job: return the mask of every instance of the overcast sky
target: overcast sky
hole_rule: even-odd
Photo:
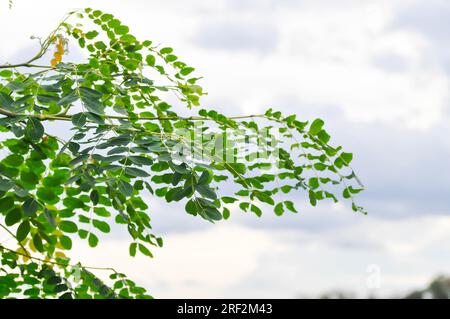
[[[173,47],[177,55],[195,67],[209,95],[202,100],[205,107],[214,107],[230,115],[254,113],[273,107],[306,119],[324,118],[335,142],[354,153],[354,167],[368,188],[358,199],[369,212],[368,216],[357,215],[346,205],[323,204],[313,209],[309,208],[300,195],[296,200],[301,214],[276,217],[268,210],[261,219],[235,211],[230,220],[213,225],[184,213],[181,206],[165,204],[152,198],[148,198],[155,232],[165,236],[165,248],[154,251],[155,259],[129,258],[126,233],[116,233],[104,239],[100,249],[90,251],[83,242],[75,247],[76,258],[96,266],[116,266],[147,287],[155,297],[280,297],[315,296],[322,292],[337,289],[382,296],[396,295],[424,285],[435,275],[450,272],[450,176],[448,161],[450,154],[449,129],[450,111],[449,99],[450,69],[450,2],[445,0],[373,0],[260,0],[70,1],[35,1],[13,0],[13,10],[8,10],[8,1],[0,0],[0,62],[20,62],[32,56],[36,47],[29,35],[45,36],[67,11],[88,6],[110,12],[123,21],[138,37]],[[379,288],[369,288],[368,282],[375,270],[381,273]]]

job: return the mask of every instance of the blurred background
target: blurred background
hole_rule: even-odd
[[[303,196],[294,197],[299,213],[276,217],[272,211],[266,211],[261,218],[235,210],[228,221],[212,224],[184,213],[182,205],[167,204],[155,198],[148,198],[155,233],[164,236],[166,247],[153,251],[155,258],[128,257],[128,236],[124,228],[104,237],[98,249],[92,250],[83,242],[74,245],[73,258],[90,265],[115,267],[149,289],[151,294],[160,298],[238,298],[359,297],[449,296],[449,280],[438,275],[450,274],[450,172],[448,165],[450,154],[450,86],[450,2],[445,0],[340,0],[189,0],[68,1],[44,0],[35,1],[13,0],[9,10],[7,0],[0,0],[0,62],[21,62],[33,56],[38,45],[30,36],[46,36],[65,13],[75,8],[90,7],[114,14],[139,38],[173,47],[177,55],[196,68],[196,75],[205,76],[201,83],[210,94],[203,99],[203,107],[213,107],[229,115],[259,113],[270,107],[288,113],[296,113],[301,120],[323,117],[335,143],[354,153],[354,167],[368,189],[357,197],[368,212],[368,216],[353,213],[348,205],[323,204],[311,209]],[[74,50],[70,55],[82,60],[84,52]]]

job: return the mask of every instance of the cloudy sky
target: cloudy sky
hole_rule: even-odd
[[[13,0],[13,10],[8,10],[8,1],[0,0],[0,62],[20,62],[33,55],[36,47],[29,35],[45,36],[67,11],[88,6],[110,12],[123,21],[137,37],[174,47],[178,56],[195,66],[209,95],[203,101],[204,107],[214,107],[230,115],[254,113],[273,107],[306,119],[324,118],[334,140],[355,154],[354,167],[368,188],[358,199],[369,212],[368,216],[356,215],[348,206],[323,204],[311,210],[299,195],[296,206],[302,209],[300,214],[276,217],[268,210],[261,219],[236,211],[228,221],[213,225],[184,213],[182,208],[149,198],[154,230],[165,237],[165,247],[156,251],[154,259],[128,257],[127,236],[121,232],[105,237],[99,249],[92,251],[81,242],[75,249],[75,257],[91,265],[115,267],[128,273],[157,297],[284,297],[313,296],[335,289],[355,292],[359,295],[393,296],[424,286],[435,274],[450,273],[450,172],[448,168],[450,121],[450,46],[448,39],[450,28],[450,2],[443,0],[418,1],[414,0],[249,0],[83,1]],[[379,285],[370,285],[374,275],[379,275]]]

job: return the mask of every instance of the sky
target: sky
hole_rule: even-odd
[[[91,250],[82,241],[75,245],[73,257],[90,265],[112,266],[127,273],[158,298],[281,298],[312,297],[334,290],[350,291],[359,296],[399,296],[413,289],[424,287],[436,274],[450,274],[450,172],[448,168],[450,122],[450,45],[447,38],[450,27],[450,2],[443,0],[418,1],[414,0],[235,0],[97,1],[14,0],[12,10],[8,10],[8,1],[0,0],[0,62],[20,62],[34,55],[36,44],[29,36],[46,36],[65,13],[75,8],[91,7],[114,14],[139,38],[170,46],[204,78],[201,83],[209,94],[202,100],[202,106],[215,108],[230,116],[261,112],[270,107],[289,113],[296,113],[300,119],[323,118],[334,142],[354,152],[354,168],[368,189],[357,198],[368,212],[368,216],[355,214],[347,204],[323,204],[311,209],[300,195],[294,199],[301,213],[278,217],[266,210],[261,218],[235,210],[228,221],[212,224],[184,213],[181,205],[166,204],[154,198],[148,198],[154,231],[164,237],[165,247],[153,251],[155,258],[128,257],[128,237],[120,230],[103,238],[99,249]]]

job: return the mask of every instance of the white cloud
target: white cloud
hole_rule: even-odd
[[[404,293],[413,288],[424,286],[432,275],[443,271],[450,260],[449,254],[442,254],[442,250],[450,244],[450,217],[422,217],[412,219],[387,221],[371,218],[365,218],[343,227],[315,234],[303,231],[263,231],[236,225],[231,222],[212,226],[197,232],[178,234],[170,234],[165,237],[165,247],[154,251],[155,259],[140,257],[132,258],[127,256],[128,247],[126,242],[108,239],[102,242],[95,252],[85,245],[76,247],[72,255],[86,264],[101,266],[114,266],[147,287],[155,296],[163,298],[204,298],[229,297],[241,298],[290,298],[298,296],[316,296],[325,291],[340,289],[356,292],[360,297],[370,293],[380,296],[390,296],[397,293]],[[377,265],[381,271],[381,287],[377,289],[368,289],[367,282],[369,265]],[[358,242],[371,241],[377,244],[375,248]]]
[[[211,49],[219,49],[231,51],[254,51],[262,55],[269,54],[277,48],[279,35],[276,26],[266,22],[249,22],[248,19],[232,19],[221,21],[211,21],[198,27],[194,33],[193,42],[199,46]]]
[[[178,54],[197,67],[200,74],[205,76],[204,84],[214,99],[205,98],[206,105],[220,98],[237,100],[243,113],[261,111],[268,107],[267,103],[276,95],[293,93],[309,104],[333,104],[343,109],[347,118],[353,121],[373,122],[380,121],[426,130],[439,121],[448,103],[448,77],[441,70],[422,65],[428,51],[427,40],[416,33],[389,28],[392,17],[403,2],[362,2],[348,1],[336,7],[328,1],[320,2],[307,1],[298,6],[293,6],[286,2],[276,5],[270,1],[257,7],[267,9],[255,12],[250,16],[249,10],[239,10],[225,1],[213,5],[195,1],[191,4],[169,1],[163,4],[154,2],[128,2],[112,1],[106,6],[98,2],[98,7],[114,13],[130,26],[132,31],[142,38],[152,38],[157,43],[174,46]],[[29,47],[28,35],[45,35],[56,23],[57,19],[71,8],[68,4],[56,1],[43,1],[31,11],[28,4],[18,0],[13,11],[3,10],[0,14],[0,27],[10,32],[4,36],[4,43],[15,44],[1,47],[0,56],[11,60],[18,47]],[[192,39],[207,36],[209,47],[225,36],[229,28],[220,31],[220,21],[248,21],[247,26],[276,25],[278,31],[274,33],[265,27],[252,28],[238,25],[242,30],[246,45],[268,52],[264,55],[245,51],[240,53],[239,42],[224,40],[219,45],[235,51],[217,52],[196,47]],[[394,73],[372,62],[381,55],[396,55],[404,59],[406,71]],[[73,5],[84,7],[93,3],[85,1],[75,1]],[[270,34],[277,34],[280,44],[276,45]],[[200,25],[211,26],[208,31]],[[14,21],[29,21],[19,24]]]
[[[283,251],[284,244],[275,242],[265,231],[248,229],[241,226],[220,224],[212,226],[202,231],[178,234],[168,234],[165,238],[165,248],[153,251],[155,258],[151,259],[143,257],[132,258],[128,256],[128,246],[125,240],[105,240],[95,252],[85,245],[77,248],[72,254],[87,264],[113,265],[147,287],[156,297],[201,298],[211,298],[223,296],[224,291],[231,286],[236,285],[257,268],[260,257],[269,252]]]

